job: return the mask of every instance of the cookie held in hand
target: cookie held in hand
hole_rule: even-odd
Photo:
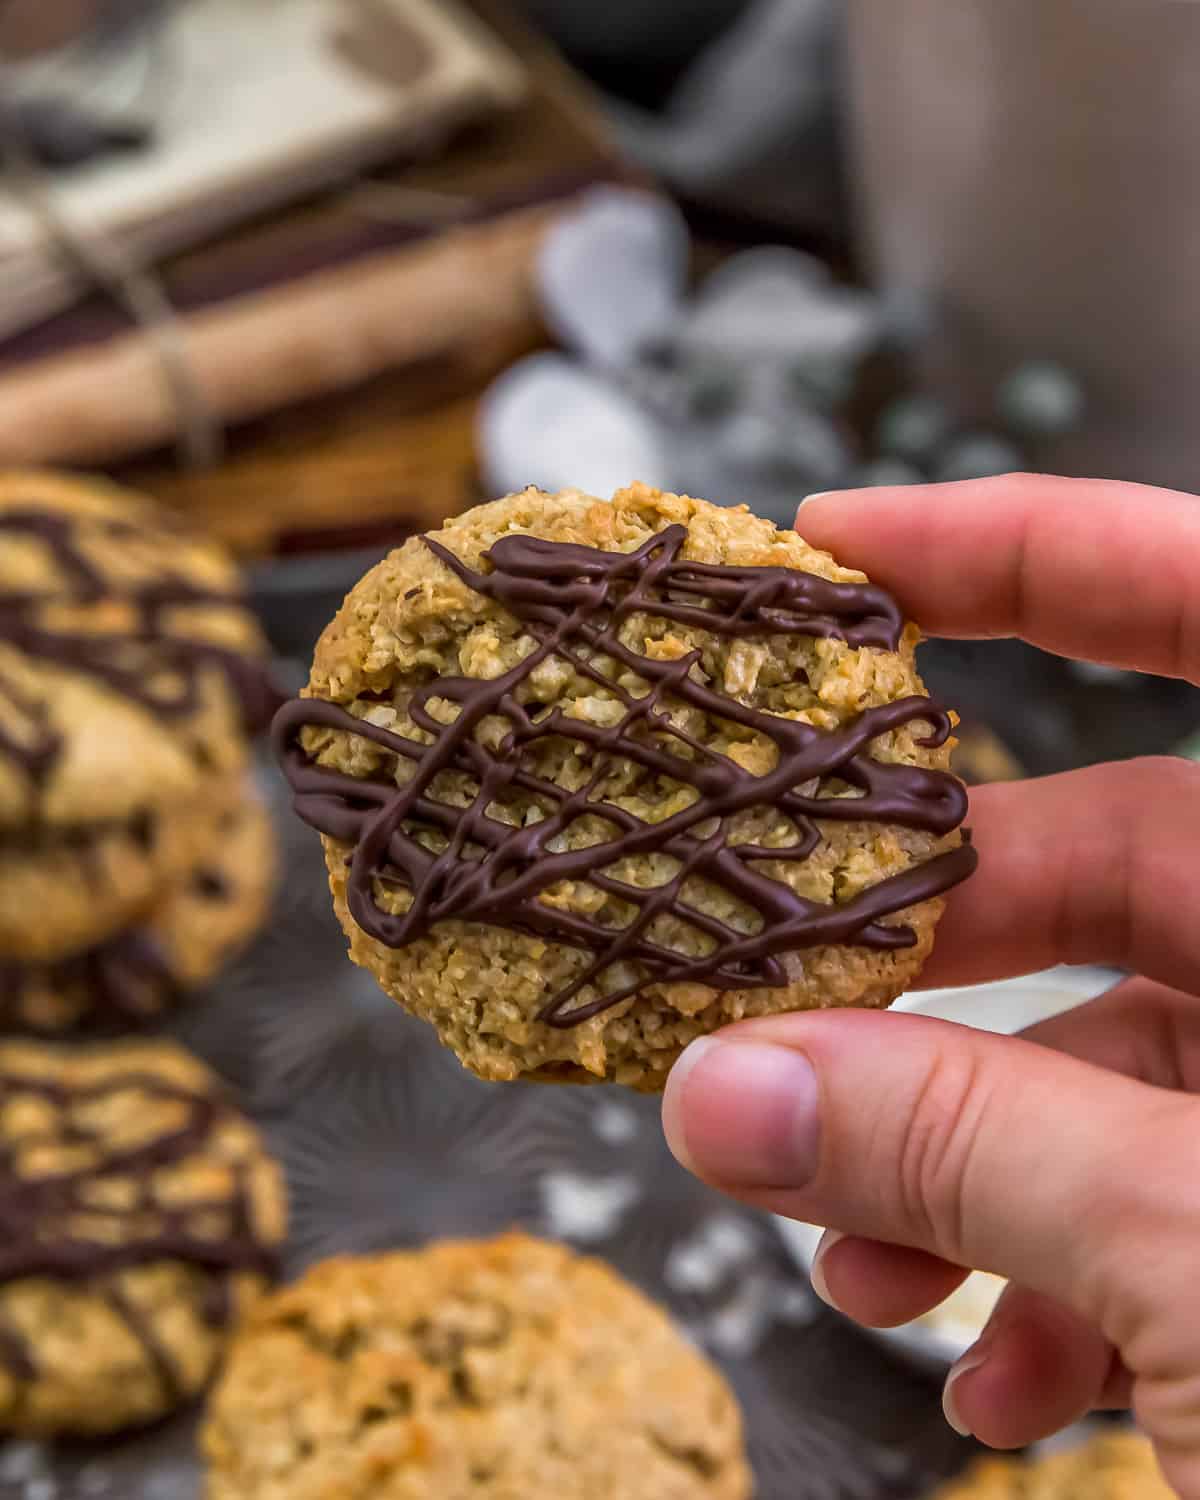
[[[480,507],[393,552],[357,585],[319,642],[307,693],[279,712],[274,733],[300,816],[323,833],[336,908],[357,961],[485,1079],[612,1080],[655,1091],[688,1041],[739,1017],[835,1005],[886,1005],[912,983],[930,950],[944,892],[971,873],[976,856],[960,832],[967,796],[948,770],[953,718],[928,700],[913,661],[918,635],[887,595],[797,537],[747,513],[637,485],[604,502],[580,493],[527,491]]]

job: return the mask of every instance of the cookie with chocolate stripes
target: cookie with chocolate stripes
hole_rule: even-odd
[[[635,485],[606,502],[581,493],[527,491],[479,507],[393,552],[356,586],[318,644],[308,690],[278,714],[274,734],[299,814],[324,836],[334,901],[355,958],[482,1077],[577,1081],[612,1079],[654,1091],[688,1041],[740,1017],[831,1005],[885,1006],[913,982],[930,950],[945,892],[971,873],[976,856],[960,830],[967,796],[948,768],[954,717],[927,697],[913,659],[918,635],[888,595],[800,538],[748,513]]]

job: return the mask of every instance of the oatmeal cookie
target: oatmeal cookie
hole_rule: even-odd
[[[328,1261],[255,1309],[239,1334],[212,1399],[203,1445],[210,1467],[208,1500],[526,1500],[541,1496],[588,1500],[746,1500],[751,1489],[736,1401],[716,1370],[675,1331],[665,1314],[600,1262],[516,1233],[489,1242],[437,1244],[422,1251]]]
[[[269,905],[275,866],[274,834],[267,809],[249,781],[237,779],[215,788],[211,799],[203,808],[204,834],[194,862],[173,880],[143,920],[99,946],[40,965],[0,959],[0,1033],[52,1036],[76,1033],[99,1036],[131,1032],[148,1025],[214,976],[222,966],[261,927]]]
[[[86,1050],[11,1042],[0,1045],[0,1431],[36,1435],[107,1433],[156,1420],[200,1392],[212,1374],[234,1320],[266,1288],[284,1232],[285,1211],[281,1176],[252,1125],[227,1102],[215,1077],[182,1050],[167,1043],[115,1043]]]
[[[1009,1457],[988,1457],[971,1466],[963,1476],[938,1490],[935,1500],[1173,1500],[1174,1494],[1162,1475],[1149,1441],[1136,1432],[1124,1431],[1097,1436],[1076,1447],[1030,1461]]]
[[[260,727],[277,701],[265,670],[265,643],[242,598],[234,564],[217,547],[188,533],[169,513],[104,483],[31,472],[0,471],[0,954],[37,960],[98,943],[131,920],[168,874],[183,868],[193,853],[177,813],[213,776],[235,774],[245,763],[245,729]]]
[[[635,485],[607,502],[576,492],[527,491],[477,508],[392,553],[354,588],[318,644],[308,690],[276,717],[275,736],[300,816],[323,833],[335,904],[355,958],[483,1078],[620,1081],[654,1091],[688,1041],[737,1018],[818,1006],[888,1004],[915,979],[931,947],[944,892],[971,872],[976,857],[959,832],[967,797],[948,769],[953,718],[927,698],[913,659],[918,636],[887,595],[799,538],[747,513]]]

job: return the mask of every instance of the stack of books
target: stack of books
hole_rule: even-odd
[[[168,83],[150,145],[65,169],[7,173],[0,208],[0,464],[39,462],[110,468],[170,450],[199,422],[225,438],[284,410],[367,392],[384,375],[399,376],[421,403],[453,401],[541,337],[528,274],[546,224],[589,184],[628,177],[582,91],[555,59],[487,0],[462,6],[452,0],[193,0],[170,10],[156,49]],[[269,551],[281,530],[308,523],[259,505],[253,525],[237,502],[215,526],[244,551]],[[183,474],[180,494],[204,492],[204,476]]]

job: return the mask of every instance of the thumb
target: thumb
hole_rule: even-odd
[[[1194,1216],[1198,1199],[1195,1102],[1025,1041],[908,1014],[849,1011],[789,1014],[746,1022],[691,1044],[669,1077],[663,1108],[664,1128],[677,1158],[706,1181],[775,1212],[878,1240],[919,1248],[957,1264],[992,1271],[1074,1307],[1121,1347],[1142,1320],[1175,1295],[1194,1296],[1192,1281],[1173,1290],[1164,1283],[1163,1247],[1177,1241],[1181,1210]],[[1136,1267],[1156,1269],[1145,1288],[1127,1284]]]

